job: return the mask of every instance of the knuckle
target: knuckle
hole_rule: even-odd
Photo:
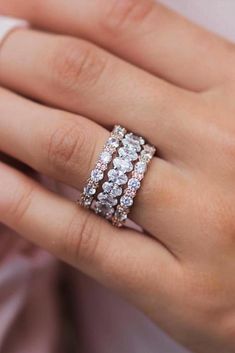
[[[63,249],[65,253],[72,257],[76,263],[89,264],[93,263],[97,260],[99,249],[100,230],[101,228],[99,225],[100,220],[98,217],[96,222],[94,222],[93,215],[89,212],[85,212],[82,217],[78,217],[77,211],[73,216],[69,224],[65,233],[65,249]]]
[[[106,63],[105,55],[93,46],[81,40],[71,39],[60,39],[52,56],[52,80],[58,90],[62,91],[83,89],[87,87],[91,87],[97,83],[102,76],[103,71],[105,71]]]
[[[48,132],[48,136],[46,138],[45,148],[47,156],[46,158],[52,168],[57,171],[62,172],[67,168],[73,170],[77,165],[78,161],[78,157],[82,158],[79,156],[86,155],[87,150],[86,135],[83,127],[78,122],[73,119],[66,118],[59,123],[55,128]]]
[[[139,27],[147,18],[152,12],[154,8],[154,2],[147,0],[128,0],[126,1],[112,0],[108,15],[103,22],[106,29],[116,32],[122,31],[127,29],[136,28],[137,24]]]

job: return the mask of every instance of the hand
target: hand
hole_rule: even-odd
[[[108,128],[117,123],[144,136],[158,148],[158,156],[152,163],[130,217],[145,229],[147,236],[140,236],[136,231],[116,229],[102,219],[59,196],[52,193],[3,162],[0,166],[0,221],[42,247],[118,292],[144,312],[174,338],[195,352],[206,353],[235,353],[235,195],[234,191],[235,161],[235,50],[234,45],[192,24],[163,7],[146,0],[110,1],[106,0],[80,1],[1,0],[0,12],[29,19],[39,30],[18,30],[9,35],[0,52],[0,83],[7,88],[0,91],[0,148],[3,152],[56,179],[81,190],[93,166],[108,135]]]

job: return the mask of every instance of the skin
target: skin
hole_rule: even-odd
[[[1,0],[0,13],[26,18],[32,22],[35,29],[14,31],[5,40],[0,53],[0,150],[40,172],[81,190],[96,160],[113,124],[120,123],[130,130],[144,136],[158,148],[158,153],[150,167],[131,214],[131,219],[144,228],[146,236],[129,229],[116,229],[90,212],[80,208],[70,201],[45,189],[20,171],[4,163],[0,162],[0,221],[26,238],[114,290],[140,309],[175,339],[196,353],[235,353],[235,217],[235,195],[234,188],[235,166],[235,69],[235,45],[200,28],[162,6],[147,0],[80,0]]]

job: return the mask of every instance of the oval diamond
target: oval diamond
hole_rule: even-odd
[[[106,193],[110,193],[114,186],[115,185],[111,182],[105,182],[102,187],[103,189]]]
[[[100,193],[97,197],[99,201],[103,201],[102,202],[110,204],[112,206],[116,206],[117,204],[117,199],[115,199],[112,195],[104,193]]]
[[[110,193],[113,197],[117,197],[121,196],[122,192],[122,188],[115,184],[110,192]]]
[[[128,178],[122,171],[113,169],[108,172],[108,174],[109,180],[119,185],[123,185],[127,183],[128,179]]]
[[[129,160],[123,159],[119,157],[116,157],[113,162],[113,163],[115,167],[116,168],[121,171],[125,173],[128,172],[132,171],[133,170],[133,166],[131,162]]]
[[[145,142],[143,138],[135,135],[131,133],[130,133],[125,136],[125,137],[122,141],[123,145],[129,147],[127,146],[131,146],[134,147],[137,152],[139,152],[141,151],[141,147]]]
[[[129,148],[124,147],[120,148],[118,152],[120,157],[125,158],[123,159],[128,159],[129,161],[133,161],[138,159],[138,155],[135,149],[133,148]]]

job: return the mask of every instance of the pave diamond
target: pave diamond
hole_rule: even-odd
[[[121,206],[127,207],[127,208],[132,206],[133,204],[133,199],[129,196],[125,196],[125,195],[121,197],[120,202]]]
[[[125,173],[128,172],[132,171],[133,170],[133,166],[131,162],[128,160],[123,159],[119,157],[116,157],[113,162],[113,163],[115,167],[116,168],[121,171]]]
[[[104,193],[100,193],[97,197],[99,201],[103,201],[101,202],[106,203],[112,206],[116,206],[118,201],[117,202],[117,198],[116,200],[112,195]]]
[[[137,190],[140,188],[140,184],[141,185],[139,180],[134,178],[131,178],[128,182],[128,186],[133,189]]]
[[[91,173],[91,179],[96,182],[97,182],[103,179],[104,175],[103,171],[102,171],[98,169],[94,169]]]
[[[84,200],[84,206],[86,207],[90,207],[92,203],[92,199],[90,197],[86,197]]]
[[[120,157],[121,157],[130,161],[133,161],[138,159],[138,155],[135,149],[133,148],[128,148],[130,145],[127,147],[128,146],[120,148],[118,152]]]
[[[100,156],[100,160],[104,163],[108,164],[112,159],[112,154],[108,152],[104,151],[105,152],[102,152]]]
[[[109,180],[114,182],[115,184],[122,185],[126,184],[128,180],[128,178],[122,171],[113,169],[108,172],[108,174]]]
[[[140,174],[142,174],[146,171],[147,167],[147,164],[144,162],[140,162],[136,163],[135,167],[135,171]]]

